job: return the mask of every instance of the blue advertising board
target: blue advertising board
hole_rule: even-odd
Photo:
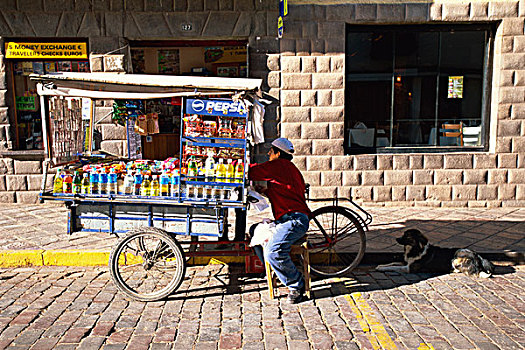
[[[242,117],[246,117],[248,111],[245,105],[242,101],[237,101],[222,99],[186,99],[185,108],[185,114],[191,114],[217,116]]]

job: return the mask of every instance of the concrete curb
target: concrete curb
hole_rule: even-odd
[[[0,268],[26,267],[33,266],[107,266],[109,261],[110,252],[98,251],[59,250],[0,250]],[[188,265],[228,264],[231,263],[244,263],[244,256],[227,256],[225,257],[195,257],[188,260]]]
[[[110,252],[98,251],[58,250],[0,250],[0,268],[7,268],[37,266],[108,266]],[[245,256],[224,256],[222,257],[194,257],[189,259],[187,263],[189,265],[228,264],[245,264]],[[402,253],[384,252],[372,252],[366,253],[361,263],[367,265],[382,264],[397,261],[402,261]],[[517,265],[525,264],[524,253],[516,252],[492,252],[480,254],[491,261],[510,262]]]

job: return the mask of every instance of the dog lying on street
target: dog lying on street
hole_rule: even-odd
[[[494,268],[491,262],[483,258],[474,251],[467,249],[443,248],[432,245],[428,243],[428,239],[417,229],[411,229],[404,232],[403,236],[396,239],[398,243],[404,246],[404,262],[377,266],[376,271],[384,272],[388,271],[392,272],[407,273],[439,273],[460,272],[472,276],[487,278],[493,274]]]

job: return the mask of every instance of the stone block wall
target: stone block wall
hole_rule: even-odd
[[[289,137],[296,147],[297,153],[294,161],[312,186],[312,197],[351,196],[364,203],[382,205],[459,206],[525,206],[525,0],[491,1],[458,1],[398,2],[349,0],[345,2],[328,1],[323,5],[299,5],[289,0],[289,15],[285,20],[285,33],[282,39],[276,39],[278,1],[272,0],[81,1],[61,0],[59,6],[47,1],[39,1],[28,7],[23,0],[4,1],[0,10],[0,37],[88,37],[90,51],[97,53],[109,52],[126,45],[127,40],[228,39],[245,39],[249,40],[250,76],[262,78],[266,98],[275,100],[266,110],[265,130],[268,140],[281,136]],[[411,24],[470,21],[498,21],[494,55],[490,121],[489,152],[344,155],[345,81],[345,24]],[[0,201],[31,201],[36,197],[37,169],[35,162],[4,156],[0,161]],[[0,51],[0,152],[12,148],[10,116],[5,103],[7,94],[4,61]],[[126,144],[123,140],[123,128],[112,125],[107,118],[98,125],[104,139],[102,148],[113,153],[126,154]],[[266,150],[257,145],[255,161],[264,161]],[[109,105],[99,107],[98,119],[109,111]],[[181,24],[192,23],[192,31],[182,31]]]
[[[285,22],[285,34],[280,43],[281,105],[280,133],[296,145],[297,155],[294,161],[310,184],[312,197],[324,198],[333,196],[352,197],[360,202],[377,205],[456,206],[525,206],[525,114],[525,55],[524,42],[525,0],[504,2],[490,1],[394,3],[349,1],[345,4],[291,6]],[[343,144],[344,136],[345,24],[414,24],[438,22],[465,22],[469,21],[501,21],[496,34],[492,89],[492,109],[490,117],[490,152],[344,155]]]
[[[127,1],[123,0],[101,1],[87,1],[63,0],[59,2],[45,1],[28,2],[24,0],[2,1],[0,8],[0,151],[5,153],[0,156],[0,202],[36,202],[40,186],[43,156],[7,153],[13,149],[14,118],[6,103],[7,96],[6,77],[3,46],[4,38],[25,38],[70,37],[88,38],[90,52],[101,54],[113,51],[126,45],[128,40],[247,39],[250,45],[250,72],[252,77],[264,78],[264,90],[277,100],[279,96],[280,74],[273,74],[279,68],[279,42],[276,38],[277,19],[279,2],[272,0],[185,0],[163,1]],[[127,147],[124,128],[111,123],[110,117],[98,122],[97,130],[101,132],[103,140],[100,148],[114,154],[127,155]],[[265,127],[267,135],[272,138],[278,137],[277,125],[278,103],[268,107],[267,121]],[[107,101],[97,106],[96,122],[111,112],[111,103]],[[191,31],[182,31],[182,24],[192,24]],[[27,160],[33,158],[40,160]]]

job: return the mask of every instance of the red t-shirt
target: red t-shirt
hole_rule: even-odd
[[[255,181],[267,181],[267,190],[263,193],[269,198],[272,208],[274,218],[278,219],[287,213],[294,212],[302,212],[310,217],[311,212],[306,203],[305,196],[305,183],[301,173],[291,161],[280,158],[260,164],[250,164],[248,175],[249,179]]]

